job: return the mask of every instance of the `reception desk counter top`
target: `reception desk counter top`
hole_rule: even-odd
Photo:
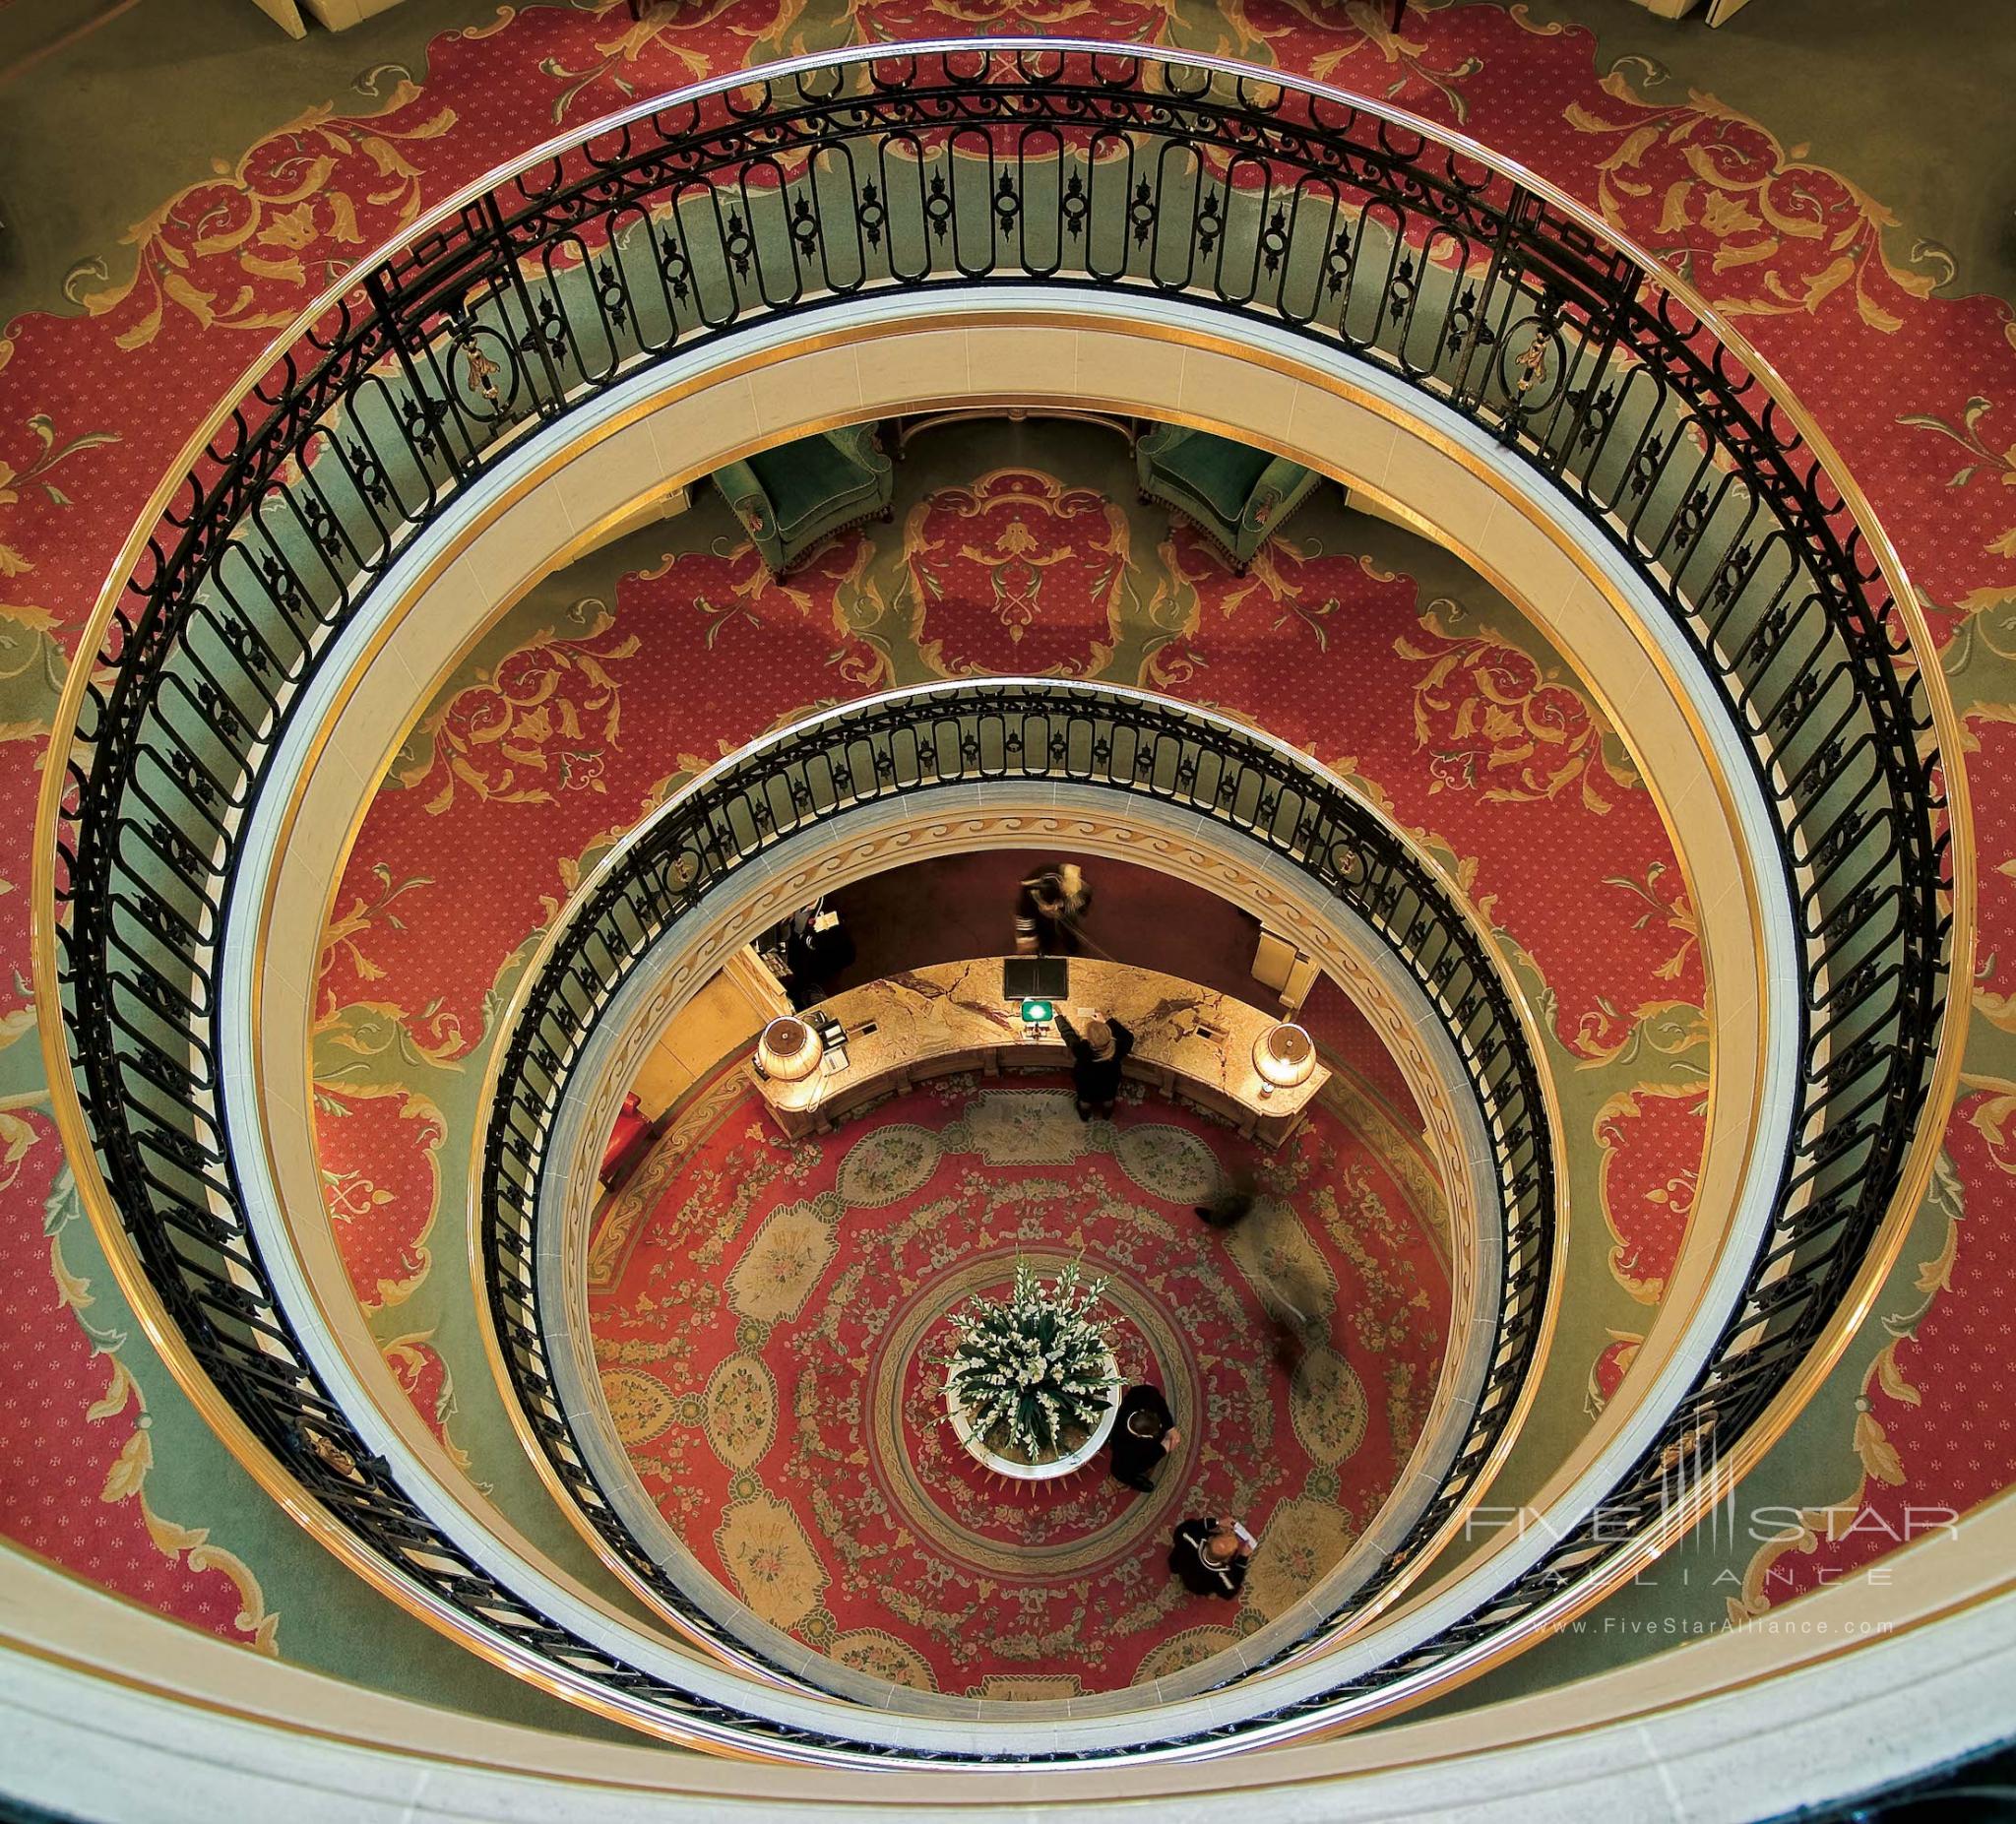
[[[749,1065],[749,1074],[781,1127],[794,1138],[832,1125],[856,1107],[929,1077],[961,1070],[1067,1069],[1070,1055],[1053,1023],[1037,1030],[1023,1025],[1020,1001],[1003,997],[1003,959],[994,957],[904,972],[836,995],[806,1014],[815,1024],[822,1013],[839,1024],[845,1035],[811,1077],[797,1082],[770,1081]],[[1069,988],[1055,1003],[1081,1032],[1095,1015],[1118,1019],[1135,1037],[1125,1074],[1182,1095],[1271,1146],[1282,1144],[1330,1075],[1319,1063],[1309,1080],[1291,1089],[1268,1086],[1253,1065],[1254,1044],[1280,1016],[1227,995],[1169,975],[1104,961],[1075,958],[1069,961]]]

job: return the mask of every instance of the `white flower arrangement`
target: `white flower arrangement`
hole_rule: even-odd
[[[1106,1335],[1093,1313],[1105,1289],[1105,1280],[1082,1283],[1076,1264],[1064,1268],[1051,1288],[1044,1289],[1032,1266],[1018,1262],[1013,1288],[1005,1301],[975,1296],[951,1321],[959,1342],[946,1359],[948,1391],[963,1410],[972,1434],[992,1449],[1016,1451],[1035,1465],[1063,1455],[1083,1441],[1100,1420],[1117,1384]]]

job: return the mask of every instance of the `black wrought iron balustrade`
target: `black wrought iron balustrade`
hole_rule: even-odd
[[[244,826],[309,679],[419,530],[530,437],[661,361],[846,302],[1039,283],[1055,295],[1123,295],[1281,333],[1316,359],[1369,362],[1479,428],[1553,483],[1562,507],[1610,538],[1714,678],[1778,832],[1783,892],[1798,915],[1799,1072],[1774,1220],[1712,1361],[1631,1476],[1519,1588],[1418,1655],[1416,1667],[1451,1664],[1503,1622],[1534,1614],[1670,1506],[1670,1462],[1739,1438],[1812,1347],[1861,1268],[1901,1180],[1945,1026],[1952,860],[1937,740],[1875,532],[1779,396],[1670,280],[1576,207],[1480,150],[1376,104],[1264,72],[1109,46],[974,44],[878,50],[744,74],[641,106],[444,205],[282,343],[262,380],[234,402],[151,524],[109,624],[69,753],[57,913],[63,1014],[97,1170],[162,1305],[222,1396],[306,1488],[439,1604],[618,1684],[639,1675],[567,1641],[457,1552],[375,1466],[308,1366],[247,1226],[242,1187],[223,1139],[216,977]]]
[[[1535,1363],[1554,1262],[1555,1169],[1539,1071],[1511,994],[1464,909],[1393,829],[1331,776],[1266,738],[1173,700],[1079,683],[1002,679],[888,694],[800,723],[716,770],[651,819],[565,916],[507,1035],[483,1152],[481,1241],[491,1321],[523,1411],[551,1468],[606,1544],[666,1604],[711,1636],[720,1632],[686,1589],[622,1522],[567,1415],[578,1405],[554,1379],[539,1303],[537,1226],[554,1123],[602,1016],[638,970],[663,963],[670,935],[755,858],[879,802],[944,787],[1012,782],[1090,786],[1197,813],[1293,864],[1316,904],[1338,904],[1366,922],[1422,992],[1460,1057],[1491,1149],[1491,1192],[1503,1212],[1492,1343],[1471,1416],[1436,1489],[1396,1548],[1354,1589],[1339,1613],[1354,1613],[1414,1567],[1468,1500],[1501,1441]],[[1269,1665],[1292,1656],[1339,1618],[1328,1616],[1280,1646]]]

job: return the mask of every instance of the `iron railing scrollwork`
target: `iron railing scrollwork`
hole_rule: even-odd
[[[950,786],[1010,783],[1090,786],[1197,813],[1293,864],[1320,905],[1334,902],[1365,921],[1412,977],[1456,1047],[1491,1146],[1491,1193],[1503,1215],[1490,1246],[1501,1255],[1493,1340],[1470,1417],[1437,1488],[1397,1547],[1351,1594],[1343,1613],[1354,1613],[1417,1564],[1466,1503],[1498,1447],[1534,1365],[1554,1269],[1555,1169],[1540,1074],[1513,997],[1464,909],[1404,840],[1337,779],[1261,735],[1168,699],[1089,685],[1029,678],[894,692],[800,723],[716,769],[653,816],[566,912],[507,1034],[484,1142],[480,1236],[491,1321],[523,1414],[555,1476],[606,1544],[662,1603],[711,1638],[723,1633],[617,1514],[567,1415],[580,1406],[553,1377],[536,1263],[541,1201],[555,1120],[600,1021],[627,980],[658,958],[675,927],[776,846],[888,799]],[[1290,1658],[1339,1619],[1330,1615],[1280,1645],[1266,1665]]]
[[[1372,102],[1239,66],[1105,46],[976,43],[878,50],[746,73],[639,106],[446,204],[310,313],[139,530],[87,689],[52,752],[66,754],[53,923],[62,1015],[93,1164],[149,1285],[200,1372],[310,1495],[442,1606],[620,1689],[653,1682],[554,1629],[453,1547],[373,1461],[309,1365],[254,1239],[225,1132],[218,983],[243,832],[308,682],[416,533],[534,433],[666,359],[842,302],[1016,284],[1166,303],[1284,335],[1318,360],[1355,359],[1406,382],[1548,478],[1568,511],[1607,536],[1713,678],[1779,835],[1782,893],[1798,913],[1799,1072],[1774,1220],[1712,1359],[1628,1478],[1515,1588],[1412,1657],[1293,1713],[1339,1716],[1379,1681],[1445,1665],[1600,1571],[1615,1541],[1669,1511],[1671,1463],[1736,1441],[1788,1382],[1867,1262],[1914,1153],[1913,1125],[1942,1056],[1955,871],[1929,696],[1872,526],[1773,387],[1669,279],[1574,205],[1481,151]],[[667,1690],[663,1701],[730,1730],[736,1719]]]

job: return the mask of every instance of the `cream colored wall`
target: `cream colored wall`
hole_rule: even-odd
[[[628,1087],[639,1095],[642,1113],[657,1121],[689,1088],[734,1051],[754,1049],[756,1038],[769,1020],[789,1011],[789,1001],[768,972],[746,949],[730,957],[721,973],[700,987],[655,1038]]]

